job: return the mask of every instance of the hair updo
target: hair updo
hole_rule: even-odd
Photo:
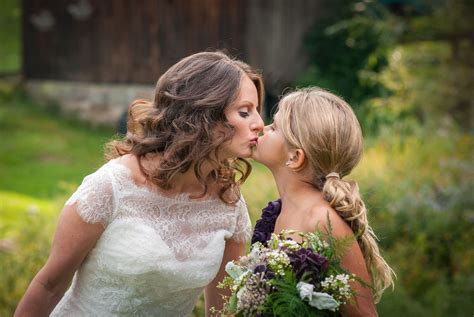
[[[374,297],[376,303],[380,298],[382,293],[388,286],[393,285],[392,270],[380,254],[375,235],[367,220],[367,210],[359,192],[358,184],[353,181],[347,181],[340,179],[349,174],[360,160],[363,152],[363,141],[362,132],[358,121],[351,107],[341,98],[320,88],[315,87],[298,90],[285,95],[279,104],[279,126],[290,147],[302,149],[312,174],[312,182],[339,215],[351,228],[356,238],[363,254],[372,282],[372,286],[375,290]]]
[[[248,76],[253,82],[257,90],[259,103],[256,109],[261,113],[264,95],[263,79],[256,71],[242,61],[232,59],[222,52],[202,52],[184,58],[170,68],[159,78],[155,90],[154,101],[137,100],[130,105],[128,114],[127,135],[123,140],[114,141],[109,144],[108,159],[131,153],[137,157],[142,171],[152,183],[166,190],[172,188],[172,180],[179,173],[184,173],[192,167],[197,178],[203,187],[203,196],[207,193],[210,183],[218,183],[220,189],[219,196],[226,203],[233,204],[240,198],[239,185],[244,182],[251,170],[251,166],[243,157],[232,160],[218,160],[218,152],[221,145],[233,138],[234,130],[227,120],[225,110],[237,100],[242,76]],[[159,167],[154,170],[144,170],[140,160],[149,153],[160,155]],[[203,175],[202,166],[205,162],[212,165],[214,170],[208,175]],[[236,173],[241,174],[238,179]]]

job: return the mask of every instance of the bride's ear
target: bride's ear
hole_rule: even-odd
[[[305,166],[305,155],[303,150],[301,149],[294,149],[289,152],[289,158],[286,164],[286,166],[290,167],[292,169],[297,172],[302,170]]]

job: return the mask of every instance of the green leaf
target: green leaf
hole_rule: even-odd
[[[235,314],[237,311],[237,302],[238,300],[236,294],[234,294],[230,297],[228,305],[228,313],[231,314]]]

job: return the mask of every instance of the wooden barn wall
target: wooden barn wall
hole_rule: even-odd
[[[324,13],[323,0],[249,0],[246,13],[248,23],[245,36],[246,44],[245,50],[247,59],[251,64],[262,69],[265,76],[265,82],[268,92],[274,96],[280,95],[283,89],[291,84],[304,70],[307,65],[307,56],[304,46],[304,38],[308,30]]]
[[[307,30],[322,13],[321,0],[112,0],[23,0],[23,14],[24,72],[27,79],[49,79],[117,83],[153,83],[171,65],[181,58],[195,52],[212,49],[226,49],[232,54],[263,70],[268,90],[275,96],[302,72],[306,64],[303,40]]]
[[[235,54],[244,46],[245,12],[240,0],[115,0],[111,1],[103,0],[22,0],[23,14],[22,22],[23,32],[23,65],[25,78],[34,79],[50,79],[121,83],[150,83],[156,81],[159,75],[180,58],[196,52],[208,49],[227,49]]]

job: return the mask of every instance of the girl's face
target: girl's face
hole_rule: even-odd
[[[258,141],[258,135],[263,129],[263,121],[257,109],[258,103],[258,94],[255,86],[251,79],[244,74],[241,79],[239,94],[236,101],[226,109],[225,114],[229,124],[234,127],[234,134],[231,140],[222,146],[221,158],[229,158],[236,157],[247,158],[251,156],[253,148],[255,147]]]
[[[265,165],[271,169],[280,167],[284,167],[288,159],[288,146],[280,128],[280,116],[278,111],[274,117],[273,123],[264,127],[264,134],[258,139],[258,143],[252,155],[252,158]]]

